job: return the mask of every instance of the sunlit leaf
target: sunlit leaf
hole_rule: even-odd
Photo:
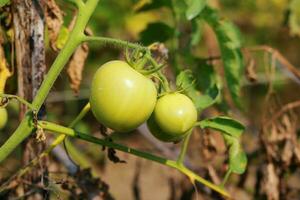
[[[243,132],[244,132],[245,128],[241,123],[229,117],[224,116],[220,116],[218,117],[207,119],[205,119],[199,122],[200,127],[204,129],[205,128],[209,128],[217,130],[222,132],[230,136],[237,138],[239,138]]]
[[[247,165],[247,158],[246,154],[241,147],[239,139],[232,137],[233,136],[224,135],[224,138],[229,147],[229,169],[234,173],[238,174],[242,174],[245,172]]]
[[[294,35],[300,36],[300,0],[292,0],[289,5],[290,14],[289,17],[289,26],[291,30],[291,34]]]
[[[0,7],[2,7],[10,2],[10,0],[0,0]]]
[[[62,26],[59,33],[57,38],[55,42],[55,47],[58,49],[62,49],[64,46],[68,38],[69,34],[69,29],[67,27],[63,26]]]
[[[186,16],[187,19],[190,20],[191,20],[198,16],[204,8],[206,4],[206,0],[185,0],[187,5]]]

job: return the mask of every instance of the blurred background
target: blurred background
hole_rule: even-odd
[[[226,100],[226,89],[224,93],[225,100],[207,109],[201,114],[201,118],[223,115],[228,115],[242,122],[247,127],[242,139],[243,146],[248,156],[248,167],[245,174],[231,176],[226,187],[233,195],[235,199],[284,199],[295,200],[300,199],[300,149],[299,142],[300,68],[300,0],[245,0],[241,1],[231,0],[211,0],[208,4],[219,10],[219,15],[230,20],[240,29],[242,40],[245,69],[240,77],[242,81],[242,109],[238,109]],[[109,193],[105,199],[138,200],[157,200],[222,199],[219,196],[200,184],[195,186],[183,175],[173,169],[120,152],[116,153],[117,157],[127,163],[115,163],[107,158],[107,151],[98,146],[77,140],[71,140],[72,144],[68,146],[68,152],[73,161],[69,159],[62,145],[54,150],[49,157],[48,189],[52,199],[85,199],[85,192],[99,188],[105,193]],[[173,41],[167,37],[173,26],[172,10],[164,6],[144,11],[139,9],[150,1],[142,0],[101,0],[89,24],[87,32],[94,35],[112,37],[148,45],[156,41],[162,42],[171,55],[174,51]],[[47,100],[46,109],[47,119],[67,126],[88,101],[91,80],[94,73],[101,64],[114,59],[123,59],[125,52],[112,47],[100,46],[96,44],[90,44],[82,75],[82,79],[78,93],[74,93],[70,85],[68,70],[64,70],[56,82]],[[200,175],[217,184],[221,182],[226,170],[227,156],[226,147],[222,138],[218,132],[196,129],[193,134],[186,161],[187,165]],[[179,144],[166,144],[157,140],[150,135],[144,124],[133,133],[113,136],[115,142],[170,158],[178,156]],[[220,55],[217,42],[213,32],[205,23],[201,22],[197,43],[190,51],[191,55],[209,59],[217,72],[222,78]],[[22,167],[22,150],[20,146],[0,167],[0,179],[5,180]],[[12,100],[8,106],[9,122],[0,135],[0,145],[4,142],[19,124],[19,104]],[[101,137],[100,126],[91,113],[86,116],[75,128],[79,131]],[[72,20],[75,11],[74,7],[62,0],[56,0],[57,4],[63,13],[64,27],[68,27]],[[177,28],[183,33],[178,44],[184,45],[188,39],[184,36],[193,31],[189,22],[181,22]],[[51,47],[51,38],[47,40],[47,68],[51,65],[57,54]],[[7,80],[6,93],[13,94],[17,92],[16,76]],[[174,80],[176,70],[170,62],[165,71],[170,80]],[[81,185],[85,180],[93,189],[85,191]],[[63,42],[66,33],[60,32],[61,40],[57,42]],[[46,134],[47,140],[52,141],[51,134]],[[17,186],[12,186],[14,193],[18,193]],[[187,68],[188,63],[181,62],[183,68]],[[76,172],[76,165],[80,165],[81,171]]]

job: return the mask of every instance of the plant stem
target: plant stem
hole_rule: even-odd
[[[67,62],[77,47],[82,41],[84,37],[84,30],[93,12],[97,5],[99,0],[87,0],[84,5],[80,6],[76,22],[72,31],[64,47],[59,54],[52,65],[42,84],[35,97],[32,103],[32,107],[37,111],[39,110],[46,98],[54,83],[61,72],[64,66]],[[28,111],[20,124],[16,130],[11,136],[0,148],[0,163],[26,138],[35,130],[34,126],[32,122],[32,114]]]
[[[28,102],[24,99],[16,95],[6,94],[4,94],[0,93],[0,98],[1,96],[0,101],[1,99],[2,98],[15,99],[21,103],[25,105],[32,110],[34,110],[34,109],[31,103]]]
[[[120,48],[128,48],[139,49],[143,51],[148,51],[150,50],[146,47],[140,45],[136,43],[131,43],[123,40],[111,38],[106,37],[92,36],[85,36],[83,40],[84,42],[97,41],[102,45],[104,46],[107,45],[111,45]]]
[[[33,167],[38,164],[40,159],[49,155],[50,152],[57,146],[63,142],[67,135],[62,134],[56,137],[56,138],[47,149],[42,152],[39,156],[32,160],[31,161],[30,163],[15,173],[15,175],[14,175],[2,184],[1,183],[0,189],[0,193],[4,191],[9,183],[13,180],[21,177],[25,174]],[[69,127],[72,128],[80,121],[82,120],[82,119],[87,113],[90,109],[90,103],[87,103],[76,118],[70,123]]]
[[[44,129],[52,132],[64,134],[73,137],[81,139],[86,141],[104,146],[135,155],[136,156],[162,164],[176,169],[188,176],[193,182],[195,180],[203,184],[226,197],[230,197],[230,195],[222,188],[204,179],[185,167],[183,164],[179,164],[175,161],[171,160],[161,157],[145,152],[135,149],[119,144],[103,139],[97,138],[93,136],[78,132],[70,128],[65,127],[57,124],[45,121],[40,121],[39,120],[38,125]]]
[[[221,184],[221,187],[224,187],[230,176],[232,172],[233,171],[229,168],[226,173],[224,178]]]
[[[192,136],[192,130],[189,130],[188,134],[185,137],[182,144],[180,154],[177,160],[177,162],[179,165],[183,165],[184,164],[184,160],[188,146],[188,145],[190,138],[191,134]]]

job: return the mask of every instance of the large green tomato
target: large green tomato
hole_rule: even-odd
[[[186,134],[194,125],[197,120],[197,111],[194,104],[193,104],[192,100],[185,95],[178,93],[169,93],[159,98],[156,105],[153,113],[147,123],[151,133],[160,140],[167,142],[173,142],[178,141],[183,138]]]
[[[99,122],[116,131],[123,132],[127,132],[136,128],[149,118],[154,109],[157,98],[157,89],[152,81],[129,66],[126,62],[115,60],[106,63],[99,68],[95,74],[91,86],[91,91],[90,102],[92,111]]]
[[[0,129],[3,129],[5,126],[7,122],[8,116],[7,112],[5,108],[0,108]]]

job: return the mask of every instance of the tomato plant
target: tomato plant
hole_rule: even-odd
[[[90,98],[91,108],[93,113],[99,122],[112,129],[121,132],[127,132],[136,128],[149,118],[155,106],[157,96],[157,92],[154,83],[149,79],[133,69],[125,61],[114,60],[116,61],[111,61],[104,64],[98,69],[94,76],[91,86],[91,93]]]
[[[5,108],[0,108],[0,129],[3,129],[5,126],[7,122],[8,118],[7,112]]]
[[[163,141],[170,142],[179,140],[185,136],[188,131],[192,128],[197,120],[197,111],[191,99],[190,100],[187,96],[177,92],[173,93],[169,93],[159,98],[156,105],[153,113],[151,117],[148,122],[148,126],[152,134],[157,138]]]

